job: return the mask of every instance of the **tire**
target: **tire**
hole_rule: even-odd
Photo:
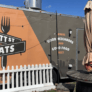
[[[78,81],[76,84],[76,92],[92,92],[92,84],[89,83],[85,83],[81,82]]]
[[[52,77],[53,79],[52,78],[53,81],[54,86],[56,82],[57,84],[57,80],[58,80],[56,71],[53,69],[52,72]]]

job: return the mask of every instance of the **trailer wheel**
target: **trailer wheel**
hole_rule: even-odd
[[[79,82],[79,80],[76,84],[76,92],[92,92],[92,84],[91,83],[87,83]]]
[[[54,86],[56,82],[57,84],[57,74],[55,70],[53,68],[52,73],[52,77],[53,79],[52,78],[53,81]]]

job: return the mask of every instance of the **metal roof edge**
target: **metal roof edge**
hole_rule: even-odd
[[[51,14],[55,15],[56,13],[50,12],[45,11],[41,10],[28,9],[27,8],[19,7],[15,6],[7,5],[0,4],[0,7],[8,8],[13,9],[23,10],[26,11],[37,12],[42,13]],[[78,18],[82,18],[83,19],[85,17],[78,16],[70,15],[58,13],[57,14],[58,15],[70,17]]]

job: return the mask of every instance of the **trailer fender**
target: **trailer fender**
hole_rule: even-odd
[[[56,66],[52,65],[53,69],[53,72],[54,70],[57,75],[57,81],[56,82],[60,81],[60,75],[58,70]],[[59,80],[58,78],[59,76]]]

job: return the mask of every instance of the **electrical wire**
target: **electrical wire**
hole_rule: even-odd
[[[48,38],[38,44],[32,47],[31,47],[28,49],[26,50],[29,50],[45,42],[49,37],[53,35],[53,34],[52,34],[47,37]]]
[[[43,41],[38,44],[32,47],[31,47],[28,49],[26,50],[29,50],[45,42]]]
[[[53,34],[52,34],[47,37],[48,38],[38,44],[32,47],[31,47],[28,49],[26,50],[29,50],[45,42],[49,37],[53,35]],[[27,24],[25,25],[9,25],[11,26],[22,27],[29,25],[31,24]],[[1,28],[1,23],[0,26]],[[41,20],[43,20],[42,18]],[[35,20],[35,22],[36,22],[36,21]]]

